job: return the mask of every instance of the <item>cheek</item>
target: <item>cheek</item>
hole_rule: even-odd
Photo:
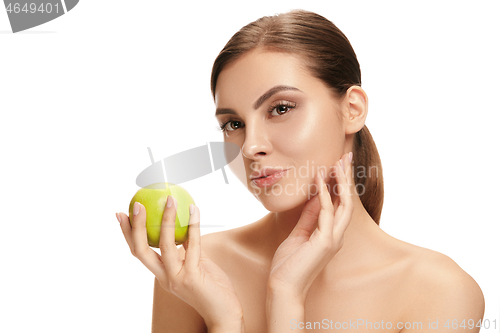
[[[289,157],[296,160],[297,163],[301,164],[308,160],[313,160],[317,163],[327,163],[333,155],[341,154],[344,136],[338,120],[333,111],[329,112],[322,112],[318,110],[307,112],[307,110],[302,110],[301,114],[295,114],[294,117],[281,124],[280,128],[273,136],[273,144],[275,148]]]

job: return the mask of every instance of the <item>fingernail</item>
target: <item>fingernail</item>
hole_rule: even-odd
[[[192,204],[190,204],[190,214],[192,215],[194,212],[194,205]]]
[[[325,180],[325,174],[324,170],[320,170],[320,174],[322,179]]]
[[[173,203],[172,196],[170,195],[168,195],[167,202],[167,208],[170,208],[171,207]]]
[[[342,167],[342,171],[345,171],[343,161],[344,160],[340,159],[340,166]]]
[[[349,154],[349,163],[352,163],[353,154],[351,151]]]
[[[140,204],[139,202],[135,202],[134,205],[133,211],[133,215],[135,216],[139,213],[140,209]]]
[[[119,213],[116,213],[116,216],[119,223],[121,223],[121,217]]]

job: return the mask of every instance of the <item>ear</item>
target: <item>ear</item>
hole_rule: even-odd
[[[359,86],[354,85],[350,87],[347,91],[344,99],[345,107],[346,113],[345,111],[346,126],[345,133],[346,135],[355,133],[362,129],[365,123],[368,111],[368,99],[366,94],[364,90]]]

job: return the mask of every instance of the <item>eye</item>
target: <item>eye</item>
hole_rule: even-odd
[[[280,116],[285,114],[291,110],[296,107],[296,103],[292,102],[284,101],[278,101],[270,105],[268,112],[273,116]],[[231,132],[244,127],[244,124],[240,121],[230,119],[219,127],[218,129],[223,132]],[[277,112],[274,114],[275,110]]]
[[[295,108],[296,104],[292,102],[284,101],[279,101],[277,102],[272,104],[268,112],[270,113],[274,116],[279,116],[284,114],[291,110],[291,109]],[[274,113],[275,110],[277,114],[272,114]]]
[[[242,123],[240,121],[236,121],[230,120],[220,126],[220,129],[222,132],[233,131],[237,129],[242,127]],[[232,123],[235,125],[233,126],[227,126],[231,124]],[[231,128],[233,129],[230,129]]]

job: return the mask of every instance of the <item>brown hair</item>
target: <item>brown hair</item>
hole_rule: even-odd
[[[263,17],[245,26],[234,34],[219,54],[214,63],[211,76],[211,89],[214,99],[217,80],[220,73],[225,66],[239,58],[243,54],[259,47],[266,50],[300,54],[305,61],[312,75],[321,80],[339,97],[344,96],[348,89],[354,85],[361,86],[361,76],[360,67],[355,53],[346,36],[329,20],[318,14],[301,10],[295,10],[287,13]],[[353,145],[353,156],[354,178],[357,192],[363,205],[374,221],[379,225],[383,202],[383,180],[381,162],[375,143],[366,125],[355,134]],[[371,172],[374,167],[377,173],[374,178]]]

